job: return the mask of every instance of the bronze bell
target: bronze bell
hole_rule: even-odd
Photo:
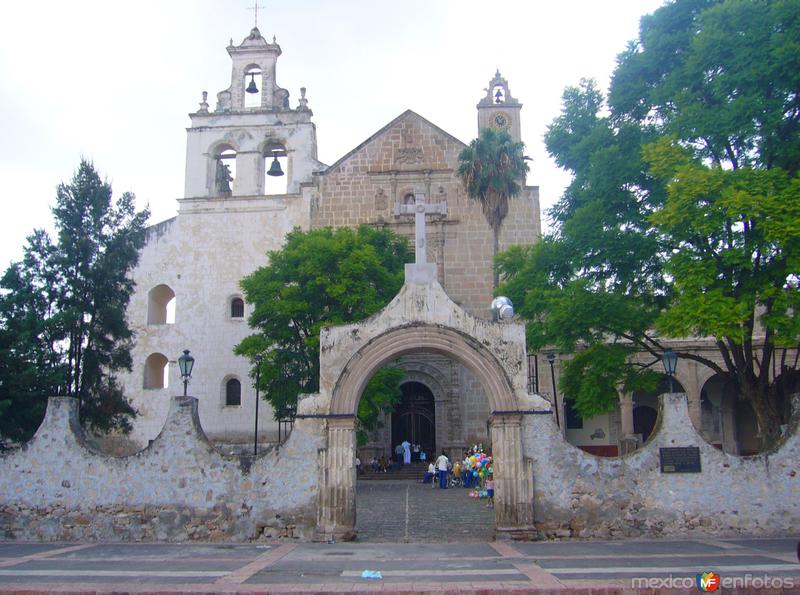
[[[249,93],[253,94],[258,93],[258,89],[255,83],[254,78],[255,74],[251,74],[251,80],[249,84],[246,89],[246,92]]]
[[[282,170],[279,162],[276,155],[274,156],[273,161],[267,173],[267,175],[275,177],[283,176],[285,174]]]

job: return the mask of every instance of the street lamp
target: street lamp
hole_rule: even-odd
[[[183,379],[184,391],[184,397],[187,396],[187,387],[189,379],[191,376],[195,360],[190,354],[188,349],[183,351],[183,355],[178,358],[178,362],[181,378]]]
[[[667,349],[662,355],[662,362],[665,372],[670,377],[670,393],[674,393],[674,380],[673,380],[677,365],[678,355],[671,349]]]
[[[560,429],[559,411],[558,409],[557,392],[554,371],[554,362],[556,358],[555,352],[549,351],[546,355],[547,360],[550,366],[551,374],[551,379],[553,391],[553,396],[555,413],[557,425]]]
[[[261,354],[257,354],[255,358],[256,362],[256,392],[255,415],[254,442],[254,457],[257,456],[258,432],[258,424],[259,402],[260,369],[263,356]]]

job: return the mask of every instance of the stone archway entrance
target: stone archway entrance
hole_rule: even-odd
[[[321,454],[321,475],[318,511],[318,530],[320,539],[341,539],[353,535],[355,524],[355,491],[356,477],[353,463],[355,450],[355,414],[362,391],[373,374],[389,361],[407,354],[420,353],[433,353],[453,358],[468,368],[483,387],[489,399],[491,413],[489,422],[494,452],[495,520],[497,532],[531,535],[533,523],[533,488],[529,470],[523,459],[521,422],[522,418],[508,373],[489,347],[489,342],[482,341],[453,328],[418,322],[385,330],[368,341],[360,341],[344,363],[333,387],[327,419],[327,448]],[[352,339],[357,334],[352,330],[348,330]],[[524,354],[524,342],[519,352]]]

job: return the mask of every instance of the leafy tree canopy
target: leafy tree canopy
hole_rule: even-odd
[[[258,331],[245,339],[234,349],[237,354],[247,356],[254,362],[257,354],[263,354],[260,378],[265,397],[277,411],[295,407],[299,394],[319,391],[319,340],[322,327],[351,323],[367,318],[388,304],[402,287],[405,263],[411,261],[407,240],[389,231],[362,226],[357,229],[343,228],[333,230],[329,228],[307,231],[296,229],[288,234],[283,249],[269,253],[269,264],[258,269],[241,282],[248,303],[255,307],[248,324]],[[374,429],[378,411],[390,408],[400,396],[395,391],[399,382],[396,371],[382,370],[375,375],[362,396],[358,413],[363,428]]]
[[[581,352],[565,364],[560,387],[584,417],[612,409],[614,388],[629,391],[650,386],[667,338],[712,337],[723,364],[692,350],[678,351],[681,357],[698,361],[724,376],[753,407],[766,444],[773,443],[788,415],[787,389],[797,382],[797,351],[800,329],[797,318],[800,226],[799,137],[800,99],[800,5],[797,1],[675,0],[641,21],[640,35],[619,58],[608,101],[590,80],[564,91],[562,114],[549,126],[545,143],[558,164],[573,173],[573,181],[551,213],[556,231],[536,246],[509,250],[498,259],[506,282],[501,290],[514,299],[520,313],[529,319],[528,333],[531,346],[555,345],[565,352]],[[631,357],[634,351],[651,357]]]
[[[126,192],[113,204],[111,186],[100,178],[92,164],[83,160],[70,183],[58,185],[53,211],[56,234],[55,241],[43,230],[35,230],[28,240],[22,261],[10,265],[0,280],[0,402],[9,403],[6,407],[0,406],[0,435],[15,440],[28,439],[40,423],[47,397],[55,394],[79,398],[81,420],[95,430],[130,429],[129,418],[135,414],[115,379],[116,371],[130,369],[130,351],[133,335],[126,322],[125,313],[134,286],[129,273],[138,261],[139,249],[143,246],[148,209],[136,213],[134,196]]]

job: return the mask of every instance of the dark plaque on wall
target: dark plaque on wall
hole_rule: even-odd
[[[699,447],[671,447],[669,448],[660,448],[660,469],[662,473],[701,473],[701,465]]]

